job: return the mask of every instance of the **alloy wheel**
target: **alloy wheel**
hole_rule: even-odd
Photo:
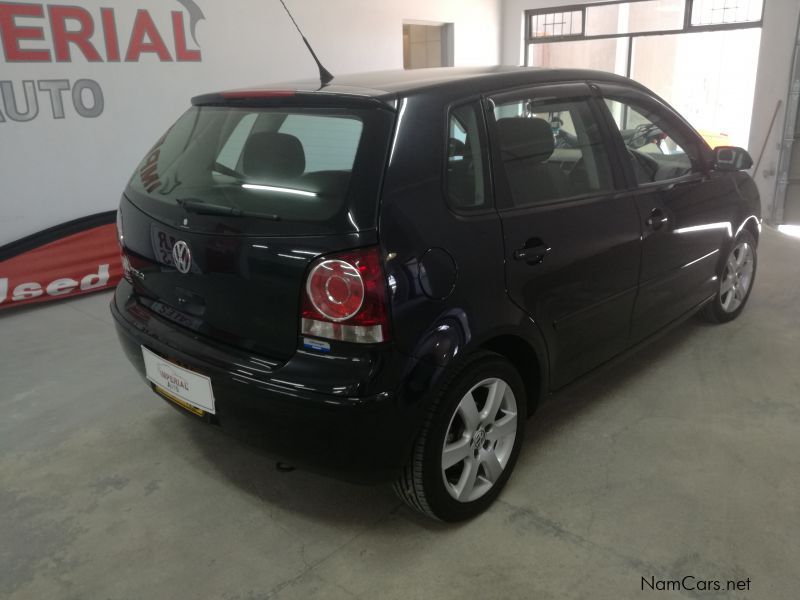
[[[722,310],[727,313],[733,313],[740,307],[746,298],[752,284],[754,268],[754,254],[752,246],[747,242],[741,242],[734,247],[730,254],[725,268],[720,286],[720,301]]]
[[[479,382],[462,397],[450,421],[442,450],[441,468],[445,486],[450,495],[459,502],[472,502],[487,493],[502,475],[511,457],[517,432],[518,409],[515,396],[510,386],[500,378],[490,378]]]

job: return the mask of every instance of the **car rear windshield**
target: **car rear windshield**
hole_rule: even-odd
[[[132,199],[146,198],[151,208],[154,201],[200,214],[294,222],[324,223],[329,226],[346,216],[345,229],[353,230],[354,214],[360,215],[357,229],[373,228],[382,166],[382,150],[385,146],[389,128],[386,112],[382,110],[335,108],[261,108],[201,106],[188,110],[154,146],[138,167],[129,183]]]

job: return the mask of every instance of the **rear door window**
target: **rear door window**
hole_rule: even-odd
[[[488,202],[486,170],[487,158],[482,123],[482,116],[480,104],[475,102],[453,108],[448,117],[446,177],[446,186],[448,202],[455,210],[473,210],[488,207]]]
[[[516,100],[496,103],[494,108],[495,130],[500,159],[511,190],[514,206],[523,206],[606,192],[614,188],[611,166],[599,123],[591,106],[589,98],[539,99],[531,94]]]

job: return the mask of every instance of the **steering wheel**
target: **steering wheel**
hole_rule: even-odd
[[[657,139],[661,132],[660,128],[654,124],[651,123],[647,124],[642,124],[636,127],[633,134],[628,143],[631,148],[636,149],[640,148]],[[654,135],[653,139],[650,138]]]

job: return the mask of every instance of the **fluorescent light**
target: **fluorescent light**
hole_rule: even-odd
[[[800,225],[791,225],[783,224],[778,226],[778,230],[782,233],[789,236],[796,237],[800,238]]]
[[[242,184],[242,187],[246,189],[262,191],[269,191],[286,193],[310,197],[317,197],[317,193],[304,190],[274,186],[251,184]]]

